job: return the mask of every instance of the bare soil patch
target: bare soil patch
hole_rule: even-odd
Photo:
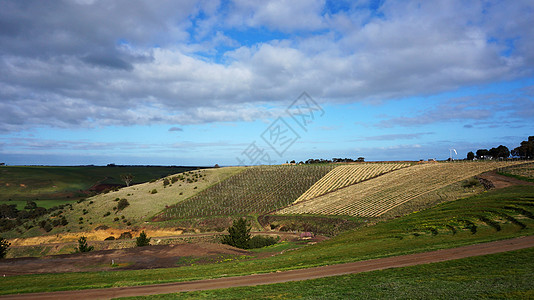
[[[518,185],[534,185],[534,183],[525,181],[518,179],[498,174],[496,172],[492,171],[491,172],[487,172],[479,175],[477,177],[490,181],[494,186],[495,188],[499,189],[511,186]]]
[[[96,271],[144,269],[175,267],[180,266],[180,262],[183,257],[192,258],[214,259],[220,257],[230,257],[235,256],[250,255],[249,251],[238,249],[227,245],[210,243],[198,243],[194,244],[160,245],[114,250],[106,250],[81,253],[48,256],[41,258],[20,258],[6,259],[1,262],[1,272],[0,276],[4,275],[9,276],[27,274],[73,272]],[[111,266],[112,260],[117,266]]]

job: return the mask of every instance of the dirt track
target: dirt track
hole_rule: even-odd
[[[378,270],[423,264],[497,253],[534,247],[534,236],[518,238],[454,248],[415,254],[355,262],[343,264],[273,273],[261,274],[237,277],[232,277],[186,282],[130,287],[71,291],[14,295],[10,295],[0,298],[6,299],[107,299],[116,297],[137,296],[171,293],[187,291],[204,290],[243,286],[248,286],[305,280],[310,279]]]

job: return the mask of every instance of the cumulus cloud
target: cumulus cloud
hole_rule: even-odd
[[[321,101],[344,103],[365,101],[374,103],[394,99],[451,90],[459,87],[530,76],[534,62],[532,45],[534,38],[529,12],[534,8],[530,1],[517,1],[513,3],[466,1],[385,2],[378,7],[356,3],[340,8],[326,1],[236,1],[222,3],[207,1],[94,1],[0,1],[0,132],[17,131],[39,126],[74,127],[163,123],[180,125],[224,121],[253,120],[273,116],[265,107],[285,106],[304,90]],[[416,118],[404,117],[382,122],[380,126],[424,124],[433,120],[460,119],[481,120],[493,113],[483,108],[468,108],[460,110],[446,110],[446,117],[434,111],[425,112]],[[250,28],[272,33],[273,39],[255,43]]]

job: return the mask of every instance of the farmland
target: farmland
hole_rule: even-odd
[[[99,226],[104,225],[120,229],[124,229],[139,225],[168,206],[184,200],[228,177],[243,170],[243,168],[234,167],[193,170],[144,183],[97,195],[93,197],[76,201],[63,209],[45,216],[39,220],[52,220],[65,216],[69,225],[52,228],[49,234],[55,234],[63,232],[89,231]],[[34,222],[19,227],[15,230],[5,234],[6,237],[18,236],[28,237],[42,235],[41,229]],[[126,199],[128,205],[123,209],[118,209],[118,203],[120,199]]]
[[[436,163],[422,164],[400,169],[383,175],[306,201],[302,201],[279,211],[278,214],[311,214],[344,215],[364,217],[377,217],[405,203],[412,201],[455,183],[487,171],[519,163],[520,162],[460,162],[458,163]]]
[[[320,179],[336,166],[333,165],[312,165],[308,166],[271,166],[249,167],[244,171],[236,174],[186,200],[171,206],[155,217],[154,221],[159,221],[176,219],[218,216],[239,216],[253,214],[263,214],[286,206],[294,201]]]
[[[508,176],[514,177],[523,180],[534,182],[534,163],[527,163],[529,164],[524,164],[517,166],[515,166],[504,168],[499,169],[499,173]]]
[[[534,186],[517,186],[498,190],[490,191],[477,196],[445,203],[421,212],[343,233],[327,241],[275,256],[257,260],[241,261],[187,267],[113,272],[94,272],[30,275],[7,277],[2,280],[0,293],[5,294],[21,292],[128,286],[156,283],[171,282],[276,271],[326,265],[440,249],[533,234],[534,222],[533,200]],[[490,268],[502,272],[498,265],[489,264]]]
[[[74,202],[79,199],[93,195],[104,189],[125,185],[120,176],[129,173],[133,175],[133,184],[146,182],[173,174],[197,169],[194,167],[167,167],[145,166],[117,166],[113,167],[85,166],[68,167],[42,166],[1,166],[0,171],[0,186],[2,190],[0,194],[0,203],[15,204],[22,210],[27,201],[34,201],[40,206],[47,208],[69,202]]]
[[[383,163],[363,164],[354,164],[339,166],[335,168],[318,181],[309,189],[300,196],[294,203],[314,198],[353,184],[367,180],[378,176],[401,168],[410,166],[410,164],[404,163]]]

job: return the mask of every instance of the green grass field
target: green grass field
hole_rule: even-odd
[[[531,280],[534,276],[534,248],[521,250],[502,253],[409,267],[383,270],[364,273],[269,285],[212,290],[126,298],[120,299],[298,299],[302,298],[310,299],[483,299],[530,299],[534,298],[534,285]]]
[[[96,184],[104,184],[119,185],[124,184],[119,175],[130,173],[134,175],[133,184],[145,182],[155,179],[159,179],[168,175],[198,169],[194,167],[119,166],[113,167],[85,166],[68,167],[58,166],[1,166],[0,171],[0,203],[16,204],[19,209],[23,208],[27,201],[35,201],[39,206],[47,208],[87,197],[92,194],[87,190]]]
[[[487,192],[477,196],[445,203],[424,211],[418,212],[399,218],[343,233],[327,241],[275,256],[262,259],[177,268],[112,272],[96,272],[30,275],[7,277],[0,280],[0,294],[46,291],[142,285],[149,284],[193,280],[302,268],[428,251],[534,234],[534,186],[516,186],[509,188]]]

